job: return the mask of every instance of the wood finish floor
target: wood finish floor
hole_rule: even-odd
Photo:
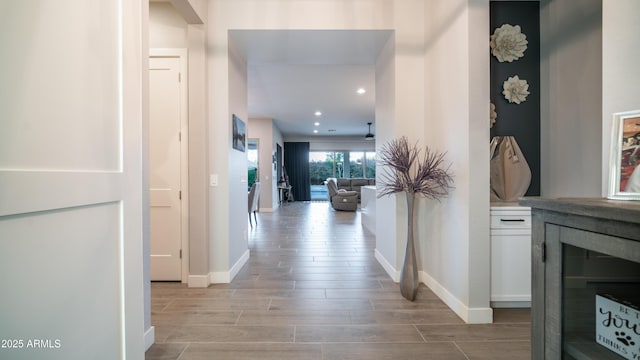
[[[257,226],[249,229],[250,260],[231,284],[190,289],[179,283],[151,283],[152,323],[155,327],[156,342],[146,353],[146,360],[245,359],[308,359],[321,360],[350,359],[505,360],[530,359],[530,315],[528,310],[517,309],[495,310],[493,325],[467,325],[427,288],[421,285],[416,302],[409,302],[401,297],[398,285],[393,282],[374,258],[375,238],[361,228],[359,212],[335,212],[327,202],[288,203],[275,213],[259,213]]]

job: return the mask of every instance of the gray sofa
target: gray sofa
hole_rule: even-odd
[[[358,194],[354,191],[349,191],[342,189],[338,190],[335,179],[327,179],[327,188],[329,196],[329,201],[334,209],[338,210],[347,211],[356,211],[358,206]]]
[[[358,202],[360,202],[361,196],[361,186],[375,185],[375,179],[359,178],[339,178],[335,179],[337,184],[338,190],[343,189],[347,191],[353,191],[357,192],[358,196]]]

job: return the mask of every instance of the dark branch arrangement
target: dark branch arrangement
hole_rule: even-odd
[[[381,190],[378,197],[389,195],[400,192],[404,192],[438,200],[447,195],[452,187],[453,177],[449,171],[449,167],[443,168],[444,157],[446,153],[442,153],[431,150],[427,145],[423,158],[420,157],[421,151],[416,144],[409,145],[407,138],[403,136],[399,139],[395,139],[383,145],[379,157],[379,163],[384,166],[384,171],[381,175]]]

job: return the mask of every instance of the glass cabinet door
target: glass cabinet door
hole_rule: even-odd
[[[599,360],[616,359],[640,359],[640,263],[623,259],[602,253],[564,244],[562,253],[562,359],[588,359]]]

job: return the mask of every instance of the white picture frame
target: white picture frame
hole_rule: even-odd
[[[612,123],[609,170],[609,183],[608,198],[618,200],[640,200],[640,110],[622,112],[614,113]]]

